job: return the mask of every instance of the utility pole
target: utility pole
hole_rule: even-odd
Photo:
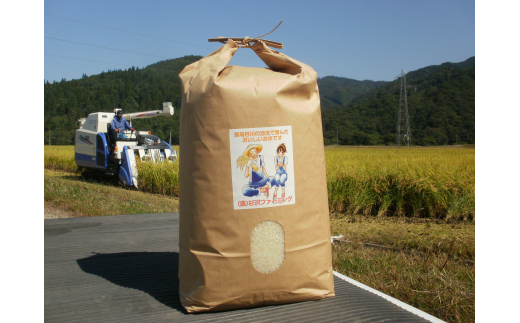
[[[337,147],[339,144],[338,145],[339,140],[339,128],[337,125]]]
[[[402,145],[409,148],[411,139],[410,130],[409,117],[407,101],[406,84],[405,70],[402,70],[401,77],[401,87],[399,103],[398,116],[397,126],[396,133],[396,145],[398,148]],[[404,116],[401,115],[404,113]]]
[[[169,143],[171,146],[171,130],[170,133],[170,138]]]
[[[348,136],[348,124],[346,124],[345,127],[345,140],[347,146],[349,141]]]
[[[51,144],[51,130],[49,130],[49,147]]]

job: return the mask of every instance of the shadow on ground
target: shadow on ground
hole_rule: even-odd
[[[147,293],[161,303],[186,314],[180,303],[179,296],[178,263],[179,255],[175,252],[126,252],[124,253],[98,254],[85,258],[77,260],[78,264],[83,271],[87,273],[99,276],[115,284],[120,286],[139,290]]]

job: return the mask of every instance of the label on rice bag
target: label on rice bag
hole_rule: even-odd
[[[279,126],[273,127],[234,129],[229,129],[232,173],[233,201],[235,210],[254,208],[276,207],[295,203],[293,146],[292,141],[292,126]]]

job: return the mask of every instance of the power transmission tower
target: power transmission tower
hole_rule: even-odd
[[[398,117],[396,133],[396,145],[398,148],[402,145],[409,148],[411,139],[409,117],[407,101],[406,84],[405,70],[402,70],[401,76],[401,86],[399,104]]]

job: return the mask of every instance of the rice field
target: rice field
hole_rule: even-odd
[[[139,189],[148,192],[179,197],[179,163],[153,163],[141,162],[137,161]],[[178,147],[173,148],[178,151]]]
[[[54,170],[60,170],[74,173],[79,171],[76,165],[74,158],[74,146],[44,146],[44,165],[45,169]]]
[[[475,148],[470,148],[354,148],[325,148],[329,204],[330,210],[335,213],[380,216],[399,216],[450,219],[472,221],[475,215]],[[178,174],[178,163],[151,164],[139,162],[137,166],[139,174],[139,189],[143,191],[174,196],[179,195]],[[45,146],[44,160],[46,169],[78,172],[74,159],[74,146]]]
[[[138,180],[138,186],[141,191],[178,197],[179,191],[178,176],[179,170],[178,163],[159,163],[155,164],[137,161],[137,166],[139,175]],[[78,173],[82,172],[76,165],[74,158],[74,146],[44,146],[44,165],[45,169]],[[173,148],[179,150],[179,146],[173,146]]]
[[[474,219],[475,211],[475,148],[386,148],[330,148],[325,150],[330,211],[342,213],[387,216],[396,215],[400,216],[423,217],[464,220]]]

